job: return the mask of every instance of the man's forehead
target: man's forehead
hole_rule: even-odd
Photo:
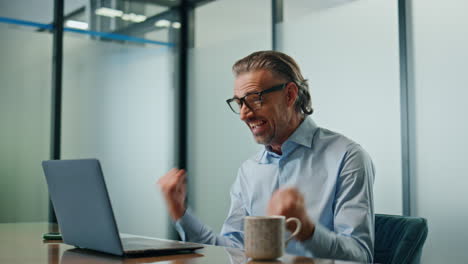
[[[263,82],[271,80],[274,78],[273,74],[268,70],[267,70],[261,69],[263,70],[259,70],[242,73],[237,76],[236,75],[235,82],[254,81]]]
[[[275,81],[274,76],[267,70],[260,70],[256,71],[244,73],[237,76],[234,82],[234,94],[237,96],[245,94],[254,91],[260,90],[264,87]]]

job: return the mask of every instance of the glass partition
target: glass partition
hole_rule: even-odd
[[[0,1],[0,18],[8,18],[14,20],[23,21],[27,21],[35,23],[50,24],[53,20],[54,0],[38,0],[34,1],[26,0],[17,0],[13,1]]]
[[[46,8],[35,8],[41,6],[52,6],[52,1],[0,1],[0,127],[0,222],[21,222],[48,221],[48,198],[47,189],[40,162],[49,158],[50,153],[51,87],[52,35],[48,32],[43,30],[51,20],[52,11]]]
[[[271,1],[265,0],[257,1],[241,0],[243,1],[223,0],[213,2],[195,9],[194,19],[195,27],[195,46],[189,50],[189,73],[188,92],[189,104],[188,129],[189,133],[188,158],[189,203],[195,210],[196,215],[205,223],[215,230],[220,231],[230,205],[229,189],[237,174],[237,170],[243,161],[247,159],[256,152],[259,147],[254,141],[249,130],[236,114],[232,113],[225,101],[233,96],[234,80],[231,69],[235,61],[255,51],[271,49]]]
[[[156,26],[154,22],[149,26],[143,21],[126,21],[123,15],[112,17],[97,14],[105,7],[114,11],[106,11],[107,15],[119,11],[126,14],[157,16],[154,12],[164,12],[165,8],[151,4],[142,5],[138,3],[125,5],[126,1],[117,1],[121,6],[105,6],[92,1],[96,5],[86,6],[84,13],[88,15],[88,29],[67,30],[64,35],[62,154],[62,159],[89,158],[98,158],[101,162],[120,232],[152,236],[168,237],[168,216],[160,194],[155,184],[156,180],[174,165],[174,133],[175,119],[174,106],[176,42],[168,42],[169,37],[175,41],[178,28],[172,26],[163,28]],[[148,38],[149,34],[159,40]]]
[[[411,108],[411,136],[414,140],[410,146],[413,160],[411,170],[414,180],[411,190],[413,201],[413,214],[428,219],[429,232],[422,255],[421,263],[453,263],[462,262],[468,258],[468,252],[465,245],[468,234],[465,224],[468,220],[466,187],[468,183],[467,173],[468,167],[466,151],[468,147],[468,125],[464,118],[468,108],[466,103],[468,76],[466,72],[468,65],[468,19],[466,15],[468,1],[433,1],[413,0],[411,4],[412,37],[409,44],[412,48],[410,53],[412,74],[410,81],[412,89]]]
[[[284,1],[284,22],[278,25],[281,50],[296,58],[305,76],[309,81],[314,111],[312,117],[318,125],[339,132],[361,144],[370,153],[376,168],[374,190],[376,213],[402,214],[402,176],[400,106],[399,49],[398,36],[398,12],[397,1],[378,0],[374,1],[355,1],[335,0],[333,1]]]

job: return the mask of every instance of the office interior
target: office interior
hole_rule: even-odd
[[[200,0],[64,0],[62,50],[57,51],[57,31],[53,25],[56,0],[0,1],[0,199],[0,223],[49,221],[48,192],[40,162],[57,156],[61,159],[98,158],[101,162],[119,227],[122,232],[173,239],[175,235],[156,183],[157,179],[174,166],[184,166],[188,172],[188,203],[197,216],[216,231],[220,230],[229,208],[229,189],[241,163],[259,149],[246,127],[224,102],[232,96],[233,82],[231,67],[234,62],[254,51],[274,49],[285,52],[297,60],[310,84],[314,113],[312,117],[318,125],[341,133],[360,143],[370,154],[376,167],[374,190],[376,213],[418,216],[428,219],[429,233],[423,251],[421,263],[450,263],[468,258],[465,243],[468,236],[464,223],[468,221],[467,198],[466,194],[468,161],[465,151],[468,147],[468,124],[463,119],[467,111],[468,55],[468,2],[459,0]],[[57,68],[56,54],[60,54],[61,68]],[[57,97],[57,87],[62,95]]]

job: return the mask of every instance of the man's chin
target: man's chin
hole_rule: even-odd
[[[267,138],[263,136],[255,136],[254,134],[254,140],[259,144],[264,145],[268,145],[270,142],[271,141]]]

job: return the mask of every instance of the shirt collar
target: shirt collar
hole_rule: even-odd
[[[289,142],[293,142],[306,147],[311,148],[312,146],[312,140],[316,130],[318,128],[314,121],[313,121],[311,117],[306,117],[304,120],[296,130],[285,143],[289,141]]]
[[[304,120],[288,139],[282,144],[283,154],[285,154],[284,147],[293,143],[304,146],[305,147],[312,148],[312,140],[315,133],[318,127],[312,119],[312,118],[308,116]],[[266,164],[270,163],[270,158],[278,158],[278,154],[273,152],[269,151],[267,147],[264,147],[259,153],[257,157],[257,162],[261,164]]]

